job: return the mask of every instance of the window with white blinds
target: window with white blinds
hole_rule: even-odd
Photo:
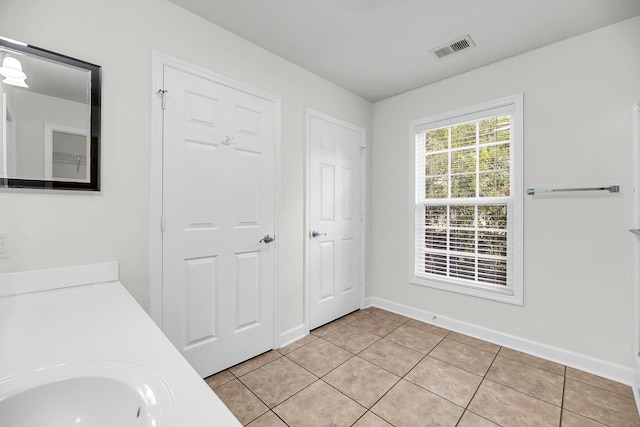
[[[522,305],[522,94],[478,106],[412,122],[415,169],[415,198],[412,283],[421,284]]]

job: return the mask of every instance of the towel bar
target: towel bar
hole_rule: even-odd
[[[619,192],[620,188],[618,185],[613,185],[606,187],[595,187],[577,188],[555,189],[537,189],[531,188],[527,189],[527,195],[533,195],[537,193],[562,192],[585,191],[601,191],[606,190],[612,193],[616,193]]]

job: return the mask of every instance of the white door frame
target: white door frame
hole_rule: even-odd
[[[309,334],[310,326],[310,241],[309,236],[311,223],[310,214],[310,201],[311,197],[310,184],[311,163],[310,148],[311,139],[310,128],[311,117],[315,117],[360,133],[361,137],[361,184],[360,193],[361,197],[360,216],[361,235],[360,262],[361,269],[360,274],[360,308],[364,308],[365,302],[365,267],[366,215],[366,143],[367,139],[366,134],[366,129],[328,115],[313,109],[305,107],[305,197],[304,242],[304,313],[305,331]]]
[[[90,172],[90,148],[91,146],[87,131],[88,130],[44,122],[44,180],[59,180],[81,182],[89,182]],[[85,156],[86,174],[85,178],[78,179],[68,178],[59,178],[57,179],[53,177],[53,136],[54,132],[65,133],[65,134],[81,136],[86,138],[84,158]]]
[[[275,258],[274,273],[274,295],[273,338],[274,348],[278,348],[280,341],[279,326],[280,322],[279,297],[279,244],[281,185],[281,98],[277,96],[255,88],[157,51],[152,51],[151,106],[149,198],[149,314],[156,324],[162,329],[163,294],[162,227],[163,181],[163,115],[161,90],[163,90],[163,68],[167,66],[205,78],[226,86],[273,102],[275,107],[275,133],[274,137],[275,173],[275,193],[274,254]]]
[[[633,241],[631,255],[633,258],[632,262],[633,270],[632,274],[633,286],[633,358],[636,362],[635,371],[635,385],[633,388],[638,407],[640,408],[640,235],[632,235]],[[633,104],[633,131],[632,154],[632,189],[633,193],[632,206],[632,220],[631,227],[634,231],[640,229],[640,101]]]

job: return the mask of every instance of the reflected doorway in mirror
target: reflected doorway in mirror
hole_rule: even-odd
[[[86,129],[75,128],[48,123],[45,123],[44,146],[44,176],[46,180],[60,181],[88,182],[89,178],[89,166],[86,161],[90,155],[90,143]]]

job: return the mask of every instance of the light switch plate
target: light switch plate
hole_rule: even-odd
[[[7,258],[9,258],[9,242],[8,235],[9,233],[4,232],[0,232],[0,259]]]

